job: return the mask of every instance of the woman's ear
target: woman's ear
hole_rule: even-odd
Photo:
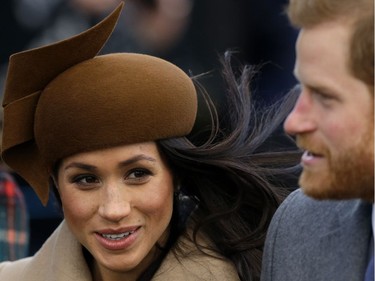
[[[181,182],[179,178],[175,175],[173,175],[173,179],[174,193],[179,193],[181,189]]]

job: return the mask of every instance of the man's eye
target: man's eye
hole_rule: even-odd
[[[318,91],[313,91],[313,95],[317,101],[318,101],[324,105],[328,106],[332,104],[332,102],[336,99],[332,96]]]

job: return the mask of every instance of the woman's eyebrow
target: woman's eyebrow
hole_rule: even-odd
[[[157,160],[155,158],[141,154],[142,155],[137,155],[126,160],[120,162],[118,166],[121,167],[127,166],[135,163],[139,161],[145,160],[147,161],[156,162]],[[98,168],[94,165],[87,164],[79,162],[71,162],[73,163],[69,163],[64,169],[65,170],[67,170],[71,168],[77,168],[89,171],[96,171],[97,169]]]
[[[154,158],[153,157],[142,154],[138,155],[137,155],[124,161],[121,161],[119,164],[120,167],[122,167],[130,165],[139,161],[145,160],[148,161],[154,162],[158,161]]]
[[[67,170],[71,168],[77,168],[90,171],[94,171],[98,169],[97,168],[96,166],[83,163],[77,162],[73,162],[69,164],[63,169],[66,170]]]

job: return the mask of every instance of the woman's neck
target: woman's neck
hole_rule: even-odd
[[[157,259],[160,254],[158,247],[154,247],[154,248],[142,261],[139,265],[134,268],[130,270],[124,271],[116,271],[103,266],[99,264],[89,252],[85,249],[83,250],[86,261],[89,266],[93,281],[136,281],[142,274],[151,264],[151,263]]]

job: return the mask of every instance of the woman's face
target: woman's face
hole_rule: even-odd
[[[173,180],[171,172],[162,158],[154,142],[126,145],[108,149],[78,154],[64,159],[58,169],[57,184],[63,206],[64,216],[69,227],[78,240],[94,257],[94,273],[103,276],[123,274],[135,277],[146,268],[155,257],[156,243],[163,244],[168,236],[168,226],[171,219],[173,206]]]

